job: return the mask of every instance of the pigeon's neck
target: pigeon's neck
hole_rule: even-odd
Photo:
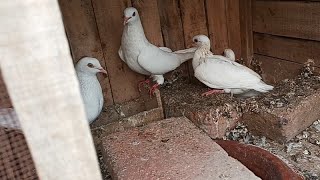
[[[204,45],[200,47],[196,50],[196,51],[194,55],[194,57],[192,63],[194,69],[198,66],[204,61],[207,56],[212,55],[212,52],[210,50],[210,46],[208,45]]]
[[[87,73],[79,71],[78,73],[77,71],[77,75],[79,79],[93,80],[97,80],[97,78],[96,74]]]
[[[127,24],[124,29],[125,35],[128,40],[135,41],[140,42],[138,43],[144,42],[148,42],[147,38],[146,38],[142,24],[140,20],[137,20],[137,21],[131,24]]]

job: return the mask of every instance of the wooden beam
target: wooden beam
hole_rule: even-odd
[[[314,41],[299,39],[283,37],[257,33],[254,33],[254,52],[261,55],[269,56],[281,59],[283,59],[300,63],[305,63],[309,59],[314,59],[315,65],[320,67],[320,41]]]
[[[229,47],[228,30],[227,24],[226,9],[226,4],[225,0],[206,0],[206,7],[208,26],[209,36],[211,41],[212,47],[213,52],[216,54],[222,54],[224,50],[225,49]]]
[[[241,59],[242,57],[244,61],[247,66],[250,66],[253,58],[253,41],[252,22],[252,0],[240,0],[239,9],[240,7],[240,18],[241,46]]]
[[[192,40],[193,36],[201,34],[208,35],[207,25],[206,14],[205,4],[204,0],[179,0],[180,4],[182,20],[184,34],[184,38],[186,45],[186,46],[190,46],[192,44]],[[188,62],[189,73],[190,77],[193,77],[193,69],[191,61]]]
[[[164,41],[165,46],[173,50],[173,51],[183,49],[185,48],[185,44],[184,37],[182,22],[179,6],[179,0],[158,0],[158,5],[160,17],[161,27],[163,35]],[[184,76],[188,76],[188,65],[189,64],[185,63],[179,67],[176,71],[182,71],[182,75]],[[170,78],[170,73],[169,73],[166,78]]]
[[[235,53],[237,59],[239,59],[241,56],[241,43],[240,16],[240,0],[226,0],[225,2],[226,6],[226,10],[225,8],[227,20],[228,38],[228,47],[232,49]],[[219,18],[222,16],[218,16]]]
[[[264,33],[283,36],[299,38],[312,40],[316,40],[320,41],[320,2],[308,2],[310,3],[295,1],[254,1],[253,6],[253,30],[256,32]]]

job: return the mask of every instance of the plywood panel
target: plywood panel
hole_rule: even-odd
[[[313,2],[305,3],[307,2],[289,1],[254,1],[253,6],[253,30],[256,32],[292,37],[314,40],[320,40],[320,2]]]
[[[201,34],[208,35],[207,24],[206,15],[205,4],[204,0],[180,0],[180,4],[182,19],[184,35],[186,46],[190,46],[192,44],[192,40],[193,36]],[[189,71],[190,75],[193,75],[193,70],[191,61],[188,62]]]
[[[132,0],[132,3],[134,7],[138,10],[144,29],[147,39],[153,44],[157,46],[163,46],[163,40],[161,30],[159,13],[158,9],[157,0]]]
[[[241,44],[241,58],[243,58],[247,66],[250,66],[253,58],[253,41],[252,22],[252,1],[254,0],[240,0],[240,5],[239,3],[240,9],[240,18]]]
[[[303,64],[296,63],[275,58],[259,55],[255,54],[255,58],[261,63],[262,75],[264,81],[268,83],[274,84],[284,79],[293,78],[300,74],[301,71],[303,67]],[[319,68],[316,68],[315,72],[319,72]]]
[[[227,18],[225,10],[226,10],[226,4],[225,0],[206,0],[206,7],[208,26],[209,35],[211,42],[213,51],[215,54],[219,54],[223,53],[224,49],[228,48],[229,46],[228,31],[227,22]]]
[[[105,60],[103,54],[96,22],[91,1],[92,0],[71,0],[73,1],[65,0],[59,0],[59,3],[63,18],[64,24],[68,38],[74,62],[76,63],[79,59],[85,56],[94,57],[98,59],[103,67],[106,68]],[[110,85],[109,78],[99,73],[98,77],[100,81],[102,88],[105,100],[105,104],[109,105],[113,104],[112,94]]]
[[[226,11],[228,35],[228,42],[229,46],[228,47],[232,49],[235,53],[237,59],[239,59],[241,56],[241,40],[240,21],[240,11],[239,13],[240,7],[239,0],[226,0],[225,3],[226,3],[226,7],[225,11]]]
[[[119,0],[115,1],[111,0],[94,0],[93,2],[94,10],[99,31],[104,55],[106,62],[107,69],[108,69],[111,86],[115,103],[122,103],[139,97],[139,93],[137,87],[138,81],[143,80],[144,76],[141,75],[132,71],[126,64],[122,62],[118,55],[118,51],[120,46],[122,33],[123,29],[123,11],[126,7],[131,6],[131,2],[128,0]]]
[[[185,45],[183,29],[180,11],[179,6],[179,0],[158,0],[158,5],[160,17],[161,27],[163,35],[164,41],[165,46],[168,47],[174,51],[177,50],[184,49]],[[178,71],[182,71],[183,75],[187,75],[188,73],[188,68],[187,63],[182,64],[177,70]]]
[[[270,56],[277,58],[284,59],[292,61],[301,63],[305,63],[309,59],[313,59],[316,65],[320,67],[320,42],[316,41],[312,41],[299,39],[289,38],[278,36],[269,35],[265,34],[255,33],[254,36],[254,52],[261,55]]]

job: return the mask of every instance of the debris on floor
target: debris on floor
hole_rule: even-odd
[[[175,117],[184,116],[191,120],[194,124],[203,130],[212,138],[222,138],[224,135],[227,129],[233,128],[239,120],[242,115],[242,109],[239,107],[237,98],[231,98],[230,94],[221,94],[205,97],[201,96],[202,93],[210,90],[201,84],[193,83],[188,82],[187,80],[179,79],[175,83],[165,87],[161,89],[161,93],[162,101],[164,105],[165,117]]]
[[[241,102],[241,105],[244,110],[243,121],[247,124],[250,131],[256,135],[265,136],[281,143],[289,140],[308,127],[318,118],[320,117],[320,76],[298,76],[297,78],[284,80],[279,84],[275,86],[274,90],[255,98],[250,98]]]
[[[269,151],[277,156],[285,162],[292,168],[299,172],[308,180],[320,180],[320,132],[317,128],[320,123],[320,120],[317,120],[308,128],[291,140],[283,144],[277,143],[263,136],[255,136],[250,133],[247,128],[244,124],[239,122],[235,128],[227,132],[224,138],[225,139],[238,141],[242,143],[251,144],[262,148]]]

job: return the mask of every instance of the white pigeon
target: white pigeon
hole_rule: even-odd
[[[249,68],[238,63],[233,60],[223,56],[219,55],[213,55],[210,49],[210,40],[207,36],[203,35],[198,35],[193,38],[194,45],[198,48],[195,53],[193,58],[192,63],[194,70],[194,74],[197,79],[209,87],[214,89],[202,94],[203,96],[207,96],[211,94],[218,93],[222,93],[241,94],[253,90],[263,93],[267,92],[273,89],[273,86],[267,84],[263,82],[261,76]]]
[[[131,7],[124,9],[124,28],[122,36],[121,45],[118,53],[120,57],[132,70],[136,72],[144,75],[151,76],[156,83],[150,90],[150,94],[160,85],[164,83],[164,79],[163,74],[174,70],[186,61],[192,58],[196,49],[197,48],[193,48],[172,52],[172,50],[166,47],[158,47],[150,43],[147,39],[145,35],[143,27],[137,9]],[[140,83],[139,84],[139,91],[141,83],[150,83],[149,79]]]
[[[94,58],[89,57],[85,57],[81,59],[80,59],[75,68],[76,70],[77,76],[79,81],[81,94],[84,102],[87,119],[91,124],[96,118],[97,118],[101,111],[103,106],[104,101],[103,96],[102,89],[99,82],[97,77],[96,74],[101,72],[107,74],[107,71],[102,68],[98,60]]]
[[[233,61],[235,61],[236,60],[234,51],[231,49],[225,49],[224,52],[225,57]]]

